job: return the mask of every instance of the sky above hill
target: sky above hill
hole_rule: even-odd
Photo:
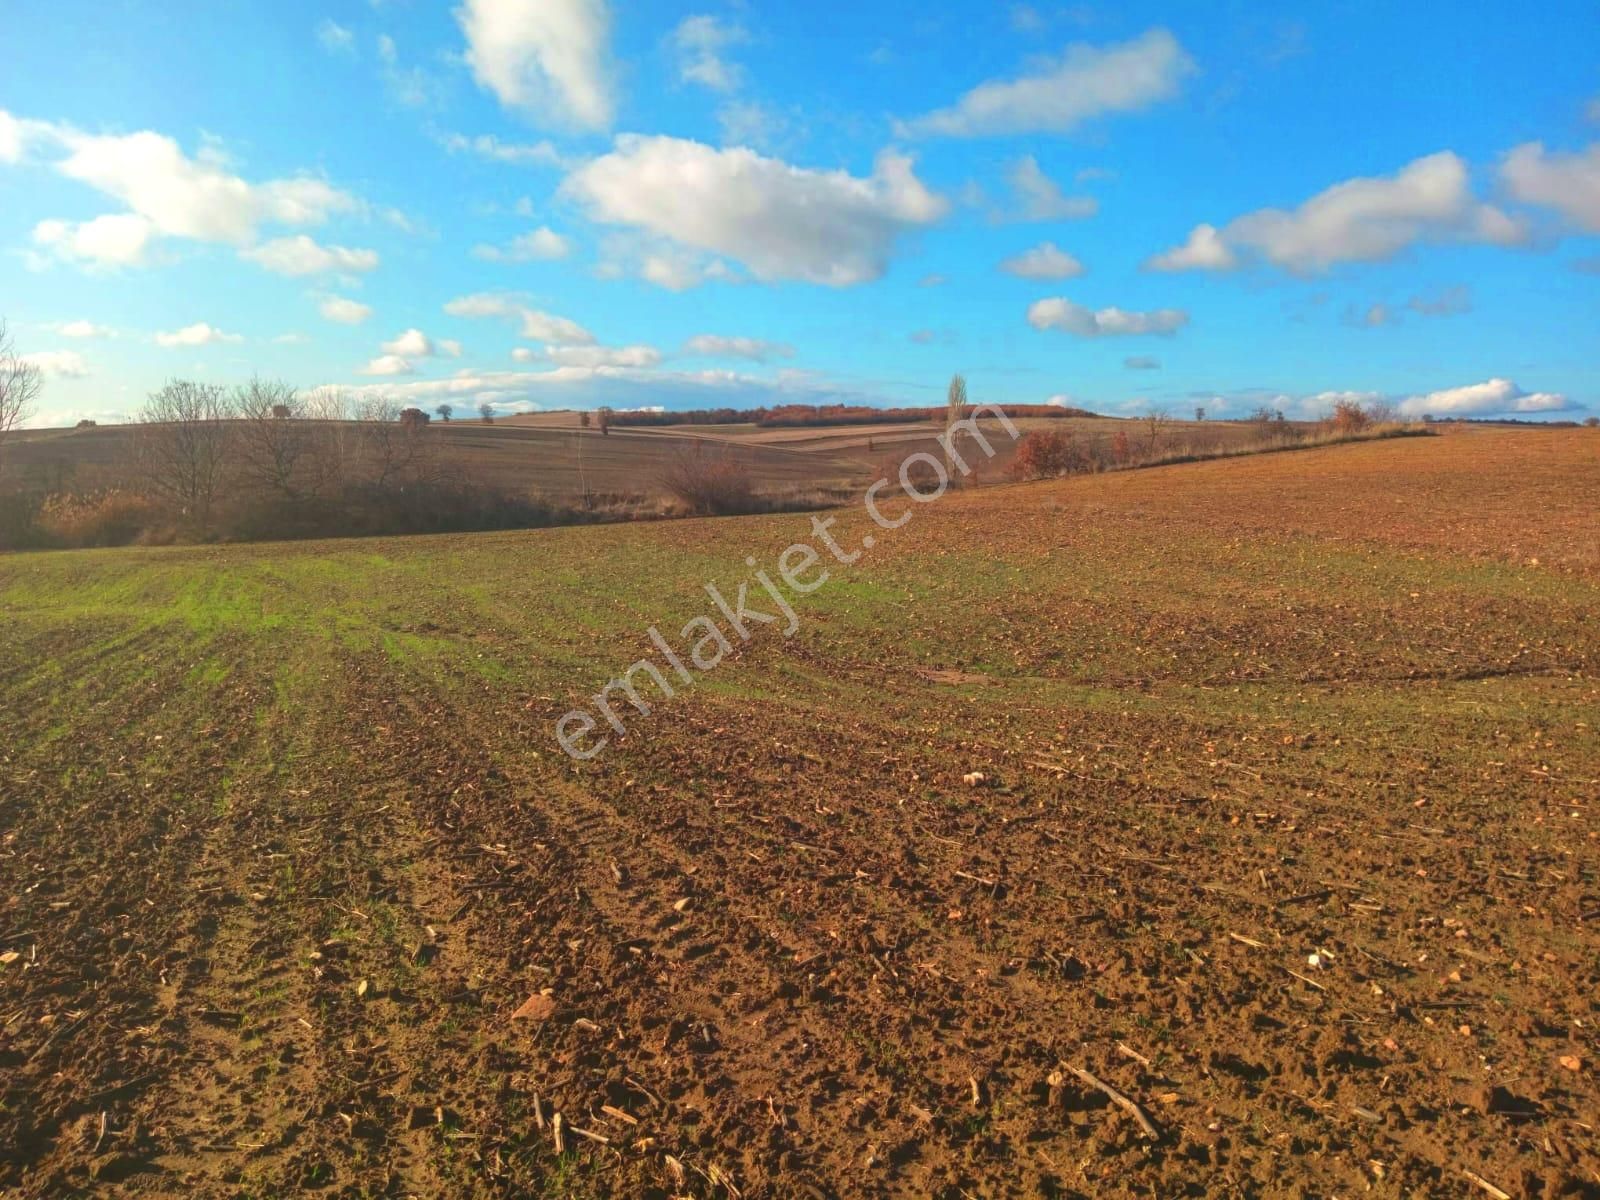
[[[951,372],[965,372],[974,400],[1242,416],[1260,405],[1315,416],[1342,394],[1388,398],[1412,414],[1575,416],[1600,409],[1600,30],[1589,0],[1523,5],[1020,3],[524,0],[285,0],[207,4],[58,0],[5,6],[6,71],[0,77],[0,316],[46,378],[36,425],[128,416],[168,377],[235,383],[259,372],[307,388],[333,384],[431,408],[693,407],[793,403],[937,404]]]

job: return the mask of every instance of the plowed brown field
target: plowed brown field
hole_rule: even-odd
[[[788,640],[769,625],[582,765],[557,748],[552,723],[698,612],[709,581],[727,590],[811,531],[800,515],[381,541],[0,557],[0,1193],[237,1196],[1029,1197],[1039,1195],[1584,1196],[1600,1190],[1600,822],[1600,431],[1464,431],[946,496],[891,534],[843,511],[832,536],[874,548],[796,604],[802,627]]]

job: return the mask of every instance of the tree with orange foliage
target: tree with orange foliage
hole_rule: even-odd
[[[1054,430],[1033,430],[1024,435],[1019,444],[1012,468],[1013,474],[1020,479],[1034,479],[1055,477],[1065,473],[1075,466],[1078,458],[1071,434]]]
[[[1368,413],[1358,402],[1348,399],[1341,399],[1335,403],[1330,423],[1335,431],[1343,436],[1362,432],[1370,425],[1371,419]]]

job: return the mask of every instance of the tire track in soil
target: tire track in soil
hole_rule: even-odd
[[[1017,1115],[991,1121],[996,1092],[1025,1092],[1059,1061],[1060,1024],[1076,1006],[1067,992],[1010,969],[1007,957],[979,944],[962,928],[938,922],[950,900],[929,882],[971,863],[950,854],[883,853],[873,849],[892,841],[838,824],[813,824],[802,818],[796,827],[773,833],[757,826],[721,826],[707,818],[703,807],[688,803],[670,808],[670,826],[701,824],[692,840],[704,845],[727,842],[712,883],[730,907],[771,887],[759,872],[741,870],[748,845],[762,846],[767,867],[786,862],[789,869],[778,882],[805,890],[803,925],[819,952],[792,954],[811,968],[808,985],[822,997],[832,1023],[856,1031],[881,1030],[886,999],[901,1014],[893,1028],[852,1042],[857,1069],[891,1076],[883,1126],[860,1135],[860,1159],[838,1163],[835,1179],[859,1174],[869,1154],[899,1166],[920,1161],[925,1174],[902,1171],[886,1185],[914,1192],[943,1173],[949,1185],[973,1184],[966,1171],[981,1171],[986,1154],[1012,1158],[1005,1146],[1029,1147],[1034,1162],[1011,1161],[1008,1170],[1023,1172],[1018,1194],[1027,1194],[1059,1173],[1059,1166],[1038,1142],[1062,1131],[1040,1126],[1047,1117],[1030,1093]],[[813,867],[819,859],[849,862],[849,855],[873,870],[863,873]],[[930,841],[909,823],[900,830],[905,843]],[[755,924],[770,931],[781,923],[769,907]],[[869,924],[872,931],[845,940],[839,930]],[[912,1103],[935,1115],[935,1129],[908,1108]],[[808,838],[810,851],[794,855],[795,837]],[[966,1099],[974,1080],[980,1081],[981,1103]],[[841,889],[849,894],[848,902],[829,901]],[[791,821],[807,807],[790,805]],[[654,799],[672,806],[671,794]]]
[[[1043,1078],[1055,1061],[1045,1047],[1056,1038],[1046,1027],[1023,1042],[1026,1068],[1010,1061],[994,1080],[978,1058],[995,1058],[966,1039],[930,1039],[915,1063],[881,1051],[876,1062],[862,1052],[863,1041],[841,1031],[871,1029],[879,1022],[887,969],[870,954],[797,949],[796,939],[772,932],[783,927],[771,909],[750,899],[763,893],[761,878],[727,871],[729,856],[706,852],[731,832],[710,825],[669,840],[652,831],[689,826],[684,814],[670,809],[641,815],[594,799],[582,788],[544,783],[558,793],[555,806],[569,817],[591,881],[584,893],[622,934],[670,926],[659,952],[670,957],[687,948],[697,970],[714,972],[700,995],[674,996],[684,1010],[724,1015],[716,996],[749,993],[751,973],[760,972],[764,990],[793,1004],[807,991],[812,1001],[799,1007],[806,1021],[761,1015],[772,1006],[759,1001],[740,1014],[749,1024],[791,1024],[796,1042],[818,1042],[825,1031],[833,1064],[853,1064],[850,1079],[826,1078],[830,1092],[842,1085],[852,1098],[846,1105],[818,1106],[816,1125],[857,1129],[854,1156],[840,1160],[836,1149],[826,1163],[828,1178],[853,1178],[853,1187],[881,1186],[861,1179],[868,1157],[925,1160],[924,1173],[893,1186],[927,1186],[938,1160],[970,1160],[970,1136],[949,1143],[943,1133],[919,1127],[926,1119],[907,1110],[914,1103],[931,1112],[962,1110],[966,1102],[957,1100],[974,1076],[985,1079],[985,1090],[1012,1072]],[[1026,977],[1005,984],[1011,995],[997,1001],[968,993],[954,978],[937,974],[928,989],[898,980],[894,989],[900,1000],[921,996],[933,1011],[926,1018],[930,1030],[949,1023],[965,1005],[978,1027],[997,1026],[1028,1008],[1043,1008],[1047,1027],[1051,995]],[[704,894],[714,892],[698,912],[730,915],[706,945],[679,947],[683,933],[662,916],[674,896]],[[657,884],[648,900],[614,882],[613,863],[638,863],[638,849],[648,849],[648,880]],[[976,948],[969,937],[948,935],[938,940],[940,962],[995,963],[994,955]],[[767,1037],[728,1056],[731,1071],[747,1073],[777,1046],[769,1027]],[[1024,1116],[1015,1132],[1018,1145],[1039,1137],[1038,1119]],[[741,946],[757,962],[724,962],[718,948]],[[883,907],[924,925],[921,913],[894,900]],[[830,935],[819,926],[801,942],[830,947]],[[766,1094],[771,1078],[739,1085],[750,1094]],[[881,1111],[870,1129],[858,1110],[870,1104]],[[810,869],[796,862],[794,875],[807,878]],[[635,869],[623,872],[630,884],[639,877]],[[1055,1173],[1047,1158],[1037,1169]],[[675,870],[661,871],[660,862],[675,863]],[[816,847],[842,856],[844,848]],[[923,991],[941,990],[930,1002]]]
[[[1386,1133],[1364,1130],[1342,1107],[1328,1105],[1327,1098],[1361,1081],[1355,1078],[1340,1080],[1338,1075],[1370,1057],[1378,1037],[1365,1043],[1355,1036],[1350,1024],[1369,1024],[1373,1018],[1331,1014],[1325,1001],[1285,978],[1267,981],[1247,962],[1235,969],[1224,961],[1179,978],[1177,990],[1169,967],[1143,971],[1144,979],[1129,980],[1127,953],[1118,949],[1110,957],[1122,959],[1120,990],[1135,982],[1129,1003],[1143,999],[1160,1009],[1164,993],[1193,1018],[1205,1011],[1212,1022],[1209,1042],[1230,1043],[1261,1061],[1273,1062],[1282,1046],[1274,1044],[1293,1028],[1303,1029],[1306,1068],[1290,1070],[1284,1085],[1264,1085],[1217,1070],[1217,1056],[1198,1047],[1184,1055],[1192,1075],[1190,1083],[1204,1088],[1199,1102],[1222,1116],[1234,1130],[1232,1138],[1208,1136],[1204,1117],[1187,1131],[1188,1153],[1204,1161],[1214,1156],[1215,1146],[1232,1147],[1231,1156],[1249,1168],[1250,1129],[1258,1127],[1266,1111],[1305,1127],[1308,1114],[1325,1151],[1353,1151],[1334,1169],[1330,1163],[1329,1182],[1342,1187],[1365,1186],[1366,1178],[1350,1169],[1350,1161],[1367,1161],[1362,1155],[1390,1155],[1390,1174],[1396,1178],[1410,1177],[1420,1186],[1436,1185],[1453,1173],[1451,1136],[1442,1128],[1433,1139],[1408,1138],[1395,1144]],[[1326,921],[1298,918],[1294,910],[1275,910],[1274,935],[1292,944],[1335,946],[1345,961],[1360,961],[1341,930],[1329,927]],[[1091,859],[1109,861],[1108,880],[1116,882],[1127,898],[1116,902],[1114,913],[1091,914],[1112,923],[1104,931],[1115,938],[1117,925],[1136,920],[1141,905],[1136,880],[1129,877],[1130,865],[1090,842]],[[980,831],[991,853],[1008,860],[1016,854],[1018,830],[1002,828]],[[1272,1179],[1272,1149],[1258,1144],[1255,1177],[1263,1185]],[[707,762],[711,756],[683,746],[681,706],[673,740],[688,761]],[[1199,882],[1207,872],[1201,863],[1187,863],[1194,878],[1186,887],[1190,899],[1207,900]],[[1168,912],[1182,911],[1169,895],[1170,884],[1156,891],[1157,902]],[[1008,1020],[1007,1037],[1027,1029],[1016,1013],[996,1013]],[[1162,801],[1182,799],[1151,794],[1138,802],[1153,807],[1174,807]],[[1292,890],[1315,893],[1316,876],[1303,877]],[[856,830],[846,843],[860,846],[878,843]],[[638,771],[640,754],[635,752],[620,773]],[[1193,943],[1216,955],[1212,934]],[[1387,1001],[1372,1010],[1382,1018],[1391,1017]],[[1164,867],[1169,872],[1184,866],[1183,858],[1174,858]],[[1097,1020],[1090,1014],[1081,1014],[1083,1024],[1092,1029]],[[964,1002],[968,1014],[980,1006],[969,996]],[[944,943],[970,949],[970,943],[944,938]],[[1155,1085],[1163,1080],[1145,1071],[1146,1082]],[[1044,1046],[1052,1043],[1047,1030],[1040,1040]],[[804,805],[791,807],[792,812],[805,812]],[[1048,1070],[1048,1056],[1039,1065]],[[1312,1094],[1320,1087],[1323,1099]]]
[[[421,960],[447,968],[454,951],[439,898],[445,890],[413,816],[426,802],[412,797],[391,736],[349,729],[345,713],[368,710],[359,689],[334,696],[323,728],[304,726],[296,733],[312,746],[342,746],[344,754],[295,768],[208,846],[203,902],[191,918],[188,942],[177,951],[190,967],[170,999],[186,1013],[179,1041],[190,1048],[186,1067],[160,1101],[173,1115],[174,1147],[159,1164],[191,1185],[298,1190],[335,1184],[382,1194],[442,1194],[450,1190],[400,1099],[436,1052],[417,1015],[450,1009]],[[361,663],[339,663],[346,686],[360,679]],[[307,885],[283,887],[285,865]]]
[[[750,934],[724,922],[708,930],[703,912],[673,907],[693,890],[671,844],[636,830],[615,836],[616,814],[588,797],[542,780],[514,780],[474,798],[469,827],[454,829],[459,854],[463,837],[544,846],[545,877],[563,881],[539,900],[540,909],[554,908],[530,930],[501,903],[503,898],[526,902],[529,890],[520,874],[513,890],[488,890],[472,916],[480,928],[498,923],[504,931],[498,940],[559,944],[552,976],[562,987],[560,1007],[599,1027],[591,1035],[558,1019],[542,1032],[546,1103],[567,1103],[566,1119],[621,1136],[627,1127],[595,1110],[601,1102],[636,1110],[663,1106],[646,1119],[664,1146],[678,1129],[697,1127],[698,1135],[673,1148],[684,1162],[730,1171],[728,1155],[738,1150],[715,1125],[705,1125],[710,1098],[733,1088],[730,1069],[773,1054],[768,1039],[750,1027],[770,1005],[745,1005],[752,984],[750,964],[734,969],[722,962],[727,947],[749,940]],[[790,1036],[831,1047],[835,1060],[843,1045],[836,1033],[803,1022]],[[785,1087],[775,1061],[752,1095],[777,1097]],[[782,982],[762,969],[754,981],[769,995],[786,994]],[[485,760],[484,747],[467,749],[451,747],[452,758]],[[609,1054],[592,1046],[608,1026],[616,1031]],[[521,796],[543,793],[537,809],[517,811]],[[750,1195],[750,1174],[741,1162],[730,1170]],[[808,1153],[804,1142],[794,1150],[797,1169]],[[627,986],[611,986],[620,971]],[[776,1132],[779,1117],[766,1114]]]
[[[0,1041],[0,1060],[7,1063],[6,1112],[18,1114],[3,1138],[10,1150],[0,1160],[0,1185],[15,1181],[25,1194],[46,1194],[90,1175],[105,1182],[144,1174],[157,1144],[147,1120],[147,1093],[172,1063],[171,1051],[160,1031],[162,970],[190,873],[203,851],[202,816],[188,800],[156,785],[159,764],[149,759],[193,733],[188,723],[146,679],[121,687],[106,685],[122,674],[110,670],[86,682],[109,721],[84,726],[70,744],[47,740],[28,759],[8,765],[16,785],[0,813],[8,825],[7,848],[16,847],[15,880],[28,883],[8,904],[0,923],[28,934],[30,967],[7,975],[7,1003],[19,1006]],[[246,689],[218,697],[218,716],[239,715],[254,703]],[[212,762],[223,761],[240,739],[223,735],[210,748]]]
[[[758,1109],[772,1095],[775,1108],[760,1115],[773,1129],[793,1125],[806,1139],[784,1138],[773,1154],[790,1174],[804,1165],[814,1145],[827,1146],[839,1126],[864,1129],[877,1107],[893,1113],[905,1091],[931,1090],[931,1085],[903,1067],[886,1083],[821,1003],[799,1003],[804,992],[795,979],[816,985],[790,961],[772,961],[770,929],[777,923],[721,914],[738,900],[723,887],[717,903],[680,914],[672,907],[677,900],[706,894],[694,878],[702,865],[675,843],[650,832],[648,825],[631,824],[614,808],[557,782],[533,778],[515,783],[511,796],[491,809],[475,837],[501,837],[518,793],[547,791],[539,814],[560,819],[520,833],[555,846],[560,868],[574,878],[587,881],[569,906],[579,928],[591,933],[589,907],[605,922],[608,940],[620,955],[653,957],[667,968],[652,981],[630,980],[629,991],[650,990],[633,1008],[676,1013],[660,1049],[642,1048],[648,1060],[671,1059],[664,1052],[686,1037],[705,1065],[661,1092],[699,1106],[710,1092],[736,1090]],[[885,1138],[863,1133],[844,1161],[833,1149],[816,1162],[832,1177],[858,1176],[875,1144],[881,1160]],[[791,1100],[785,1113],[781,1098],[794,1092],[794,1077],[784,1075],[784,1061],[823,1061],[800,1081],[811,1089],[810,1106],[804,1112]],[[623,1030],[639,1023],[638,1013],[608,989],[601,1010]],[[749,1118],[734,1100],[734,1115],[722,1115],[728,1104],[712,1105],[734,1143],[748,1140]],[[483,755],[483,749],[451,751],[458,761]],[[728,962],[728,947],[742,947],[748,957]],[[792,944],[777,951],[788,958],[816,957],[794,953]],[[695,926],[702,917],[716,923],[708,930]],[[701,1136],[703,1144],[716,1146],[716,1136]],[[614,865],[622,871],[624,884],[611,873]],[[645,1024],[659,1028],[660,1018],[650,1017]],[[760,1178],[759,1159],[748,1169]],[[445,724],[436,714],[426,723]]]

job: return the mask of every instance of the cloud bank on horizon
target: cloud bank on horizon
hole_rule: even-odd
[[[8,17],[16,57],[0,123],[0,311],[48,386],[37,424],[133,413],[145,392],[176,374],[228,380],[258,373],[407,400],[536,407],[755,405],[792,402],[931,403],[952,370],[967,372],[976,398],[1126,412],[1205,401],[1213,416],[1241,416],[1264,401],[1307,417],[1345,397],[1385,398],[1406,415],[1540,417],[1599,410],[1600,270],[1600,30],[1567,0],[1524,13],[1454,12],[1448,31],[1421,13],[1350,13],[1330,0],[1230,18],[1161,3],[1043,14],[960,0],[936,17],[884,0],[835,13],[821,34],[803,12],[766,0],[710,4],[669,17],[606,0],[462,0],[454,6],[241,5],[181,25],[80,0]],[[1453,55],[1494,53],[1503,77],[1462,105]]]

